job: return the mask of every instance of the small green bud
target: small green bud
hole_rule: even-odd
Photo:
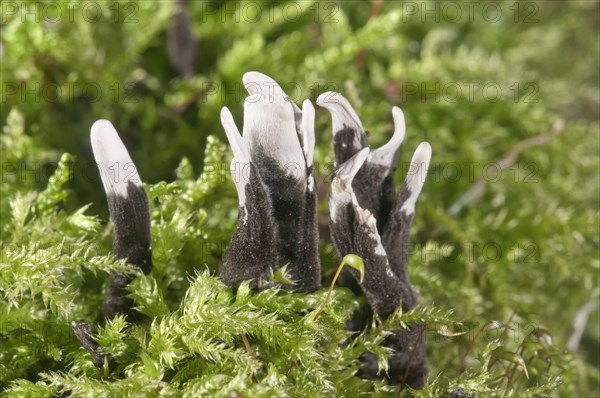
[[[361,257],[358,256],[354,254],[347,254],[343,259],[343,263],[344,263],[357,270],[360,272],[360,283],[362,283],[364,279],[365,271],[364,263]]]

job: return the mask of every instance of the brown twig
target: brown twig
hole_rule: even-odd
[[[557,119],[553,124],[549,133],[528,138],[519,142],[513,147],[501,158],[496,163],[497,168],[501,171],[515,164],[521,152],[528,148],[547,144],[564,129],[565,123],[564,119]],[[453,215],[457,215],[468,205],[478,200],[483,196],[487,182],[484,176],[480,176],[470,187],[448,210],[448,214]]]
[[[356,69],[359,73],[363,70],[366,58],[366,49],[362,48],[357,55],[356,65]],[[374,0],[369,14],[368,21],[369,21],[378,15],[380,11],[383,4],[383,0]]]
[[[297,359],[294,359],[290,364],[287,369],[285,373],[286,378],[289,375],[292,369],[296,366],[297,362]]]

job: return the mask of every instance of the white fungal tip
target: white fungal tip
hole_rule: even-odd
[[[351,182],[364,163],[367,158],[369,154],[369,148],[365,147],[359,151],[351,158],[344,163],[336,170],[335,175],[338,176],[345,176],[349,177],[349,184]]]
[[[399,148],[404,139],[406,130],[404,115],[402,111],[399,107],[393,107],[392,112],[394,123],[394,132],[390,140],[385,144],[371,153],[370,157],[370,161],[383,166],[392,168],[395,165]]]
[[[315,132],[314,128],[315,116],[315,109],[310,100],[306,99],[303,103],[302,112],[302,137],[303,141],[302,145],[306,160],[307,167],[311,167],[313,163],[315,144]]]
[[[399,107],[395,106],[392,110],[392,114],[394,123],[394,134],[391,141],[393,140],[399,146],[402,142],[404,140],[406,129],[405,117],[403,111]]]
[[[406,201],[402,205],[401,210],[408,214],[414,213],[415,204],[425,182],[432,153],[431,145],[427,142],[422,142],[417,148],[412,158],[411,162],[405,181],[406,188],[410,190],[410,195]]]
[[[287,95],[276,81],[270,77],[262,73],[253,71],[244,74],[242,79],[244,86],[251,97],[252,96],[257,95],[272,101],[284,99],[290,101]]]
[[[322,107],[326,108],[331,114],[332,118],[332,125],[334,138],[339,133],[348,128],[354,130],[353,137],[347,137],[348,141],[344,143],[351,146],[353,149],[360,150],[363,146],[362,140],[365,133],[360,119],[356,112],[348,100],[339,93],[335,92],[326,92],[317,97],[317,104]]]
[[[253,94],[246,98],[244,105],[243,139],[254,163],[258,163],[257,157],[266,156],[288,175],[299,181],[305,181],[306,161],[302,146],[299,140],[296,126],[294,110],[285,99],[272,101],[258,94]]]
[[[232,148],[234,155],[242,157],[249,161],[250,159],[250,155],[246,143],[244,142],[231,113],[227,107],[223,107],[221,110],[221,122],[224,129],[229,142]]]
[[[91,128],[91,142],[94,156],[98,166],[105,191],[108,194],[113,193],[124,197],[128,196],[127,188],[130,182],[138,186],[143,186],[136,168],[128,152],[111,122],[107,120],[102,119],[95,122]]]

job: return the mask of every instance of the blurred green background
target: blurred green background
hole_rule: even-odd
[[[416,248],[411,261],[411,275],[423,302],[454,308],[457,318],[480,325],[495,319],[524,324],[531,322],[548,330],[562,353],[574,336],[574,318],[583,307],[591,309],[580,340],[575,339],[566,361],[572,367],[556,396],[596,396],[600,393],[599,224],[600,5],[598,1],[504,1],[498,2],[382,1],[203,2],[150,1],[86,2],[3,1],[1,5],[1,121],[8,126],[10,117],[24,120],[24,133],[34,141],[36,151],[19,150],[18,137],[7,126],[3,130],[3,177],[2,219],[9,209],[6,194],[44,187],[63,151],[73,154],[75,165],[66,208],[73,209],[92,202],[91,214],[107,215],[104,196],[91,154],[89,130],[95,119],[111,119],[128,148],[145,183],[174,180],[177,165],[186,156],[197,178],[203,167],[208,135],[226,141],[219,119],[220,107],[228,105],[241,128],[244,91],[241,81],[243,73],[254,69],[274,77],[298,104],[329,90],[342,92],[356,108],[375,148],[388,140],[392,130],[391,106],[400,106],[406,115],[407,133],[401,157],[403,173],[415,147],[424,139],[434,147],[429,177],[418,204],[412,239]],[[330,115],[317,108],[317,162],[319,166],[320,201],[325,199],[332,159]],[[468,340],[457,345],[450,342],[430,343],[432,374],[453,372]],[[325,274],[337,262],[322,235]],[[226,205],[229,212],[235,212],[235,194],[230,180]],[[468,190],[479,181],[484,188],[479,194]],[[213,166],[228,168],[229,150],[223,163]]]

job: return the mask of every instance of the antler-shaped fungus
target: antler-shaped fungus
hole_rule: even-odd
[[[268,280],[277,268],[287,264],[289,277],[296,282],[294,288],[299,291],[311,291],[320,287],[320,266],[318,250],[317,201],[313,172],[314,134],[314,108],[309,100],[304,101],[302,110],[288,97],[274,80],[258,72],[247,72],[242,79],[250,96],[245,100],[243,137],[239,132],[229,110],[225,106],[221,113],[221,120],[234,154],[231,170],[239,197],[239,213],[236,231],[224,256],[220,275],[225,283],[235,287],[244,280],[252,280],[255,288],[263,288],[271,286],[275,283]]]
[[[397,193],[394,184],[394,177],[399,149],[405,134],[405,126],[403,112],[395,106],[392,111],[395,128],[394,134],[389,142],[376,150],[369,151],[366,133],[358,116],[348,101],[339,93],[326,92],[317,99],[317,104],[329,110],[332,115],[334,152],[336,168],[329,199],[331,237],[340,258],[352,253],[362,257],[365,265],[365,277],[360,286],[374,312],[384,320],[400,305],[405,312],[416,306],[418,298],[410,282],[406,269],[408,258],[410,229],[414,215],[415,202],[422,189],[431,156],[431,146],[426,142],[422,142],[415,151],[406,179]],[[422,326],[412,325],[409,329],[396,331],[384,343],[396,351],[390,360],[389,379],[393,382],[405,382],[416,389],[422,387],[427,371],[425,361],[425,347],[422,338]],[[377,374],[376,357],[367,352],[360,375],[373,378]],[[357,282],[361,279],[358,271],[349,269]]]

